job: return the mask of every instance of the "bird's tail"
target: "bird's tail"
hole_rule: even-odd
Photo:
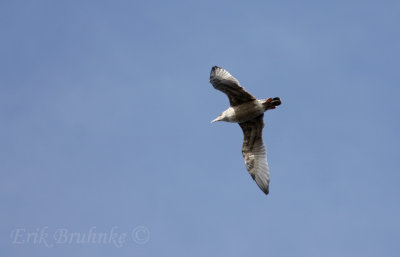
[[[263,104],[263,105],[265,109],[265,110],[274,109],[281,104],[281,101],[279,97],[274,97],[276,98],[268,98]]]

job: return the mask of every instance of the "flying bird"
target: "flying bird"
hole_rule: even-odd
[[[222,113],[215,119],[211,123],[218,121],[223,121],[237,123],[243,129],[244,138],[242,148],[242,153],[248,172],[259,187],[265,194],[269,193],[270,174],[267,159],[266,149],[262,139],[262,131],[264,126],[263,117],[265,111],[273,109],[282,103],[279,97],[258,100],[241,86],[236,78],[235,78],[226,70],[220,67],[214,66],[211,71],[210,78],[210,82],[214,88],[225,93],[228,97],[230,103],[230,107]]]

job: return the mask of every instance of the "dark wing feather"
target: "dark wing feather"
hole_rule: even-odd
[[[227,95],[229,99],[231,106],[235,106],[247,102],[252,101],[257,99],[249,93],[242,87],[241,87],[239,83],[229,72],[222,68],[214,66],[211,71],[210,78],[210,82],[214,88],[221,91]]]
[[[269,191],[269,186],[270,176],[269,169],[267,161],[267,155],[265,147],[262,138],[262,132],[264,125],[263,118],[263,114],[252,120],[245,122],[239,124],[243,131],[244,135],[244,139],[242,149],[242,153],[245,161],[246,167],[249,173],[263,192],[268,195]]]

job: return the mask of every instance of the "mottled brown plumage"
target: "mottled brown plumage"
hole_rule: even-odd
[[[221,91],[227,95],[229,99],[231,106],[237,106],[243,103],[255,100],[258,100],[249,93],[242,87],[240,85],[238,81],[231,75],[225,70],[215,66],[211,72],[210,81],[214,88]],[[213,76],[213,71],[217,75]]]
[[[243,131],[244,136],[242,148],[242,152],[248,172],[260,188],[265,194],[269,194],[269,184],[270,178],[266,150],[262,138],[262,132],[264,125],[263,118],[265,110],[274,109],[281,104],[280,98],[269,98],[265,100],[258,100],[244,89],[232,75],[224,69],[214,66],[211,71],[210,78],[210,83],[217,89],[223,92],[228,96],[231,106],[212,122],[221,121],[235,122],[239,124]]]

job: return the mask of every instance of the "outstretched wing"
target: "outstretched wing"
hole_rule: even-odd
[[[256,100],[256,98],[249,93],[242,87],[241,87],[239,83],[229,72],[222,68],[214,66],[211,71],[210,78],[210,82],[214,88],[221,91],[227,95],[229,99],[231,106],[239,105],[245,102]]]
[[[267,160],[267,155],[266,151],[265,146],[262,139],[262,132],[264,125],[263,118],[263,114],[252,120],[244,122],[239,124],[243,131],[244,135],[244,139],[242,148],[242,152],[248,172],[252,177],[260,188],[265,194],[269,194],[269,188],[270,174],[268,165]]]

